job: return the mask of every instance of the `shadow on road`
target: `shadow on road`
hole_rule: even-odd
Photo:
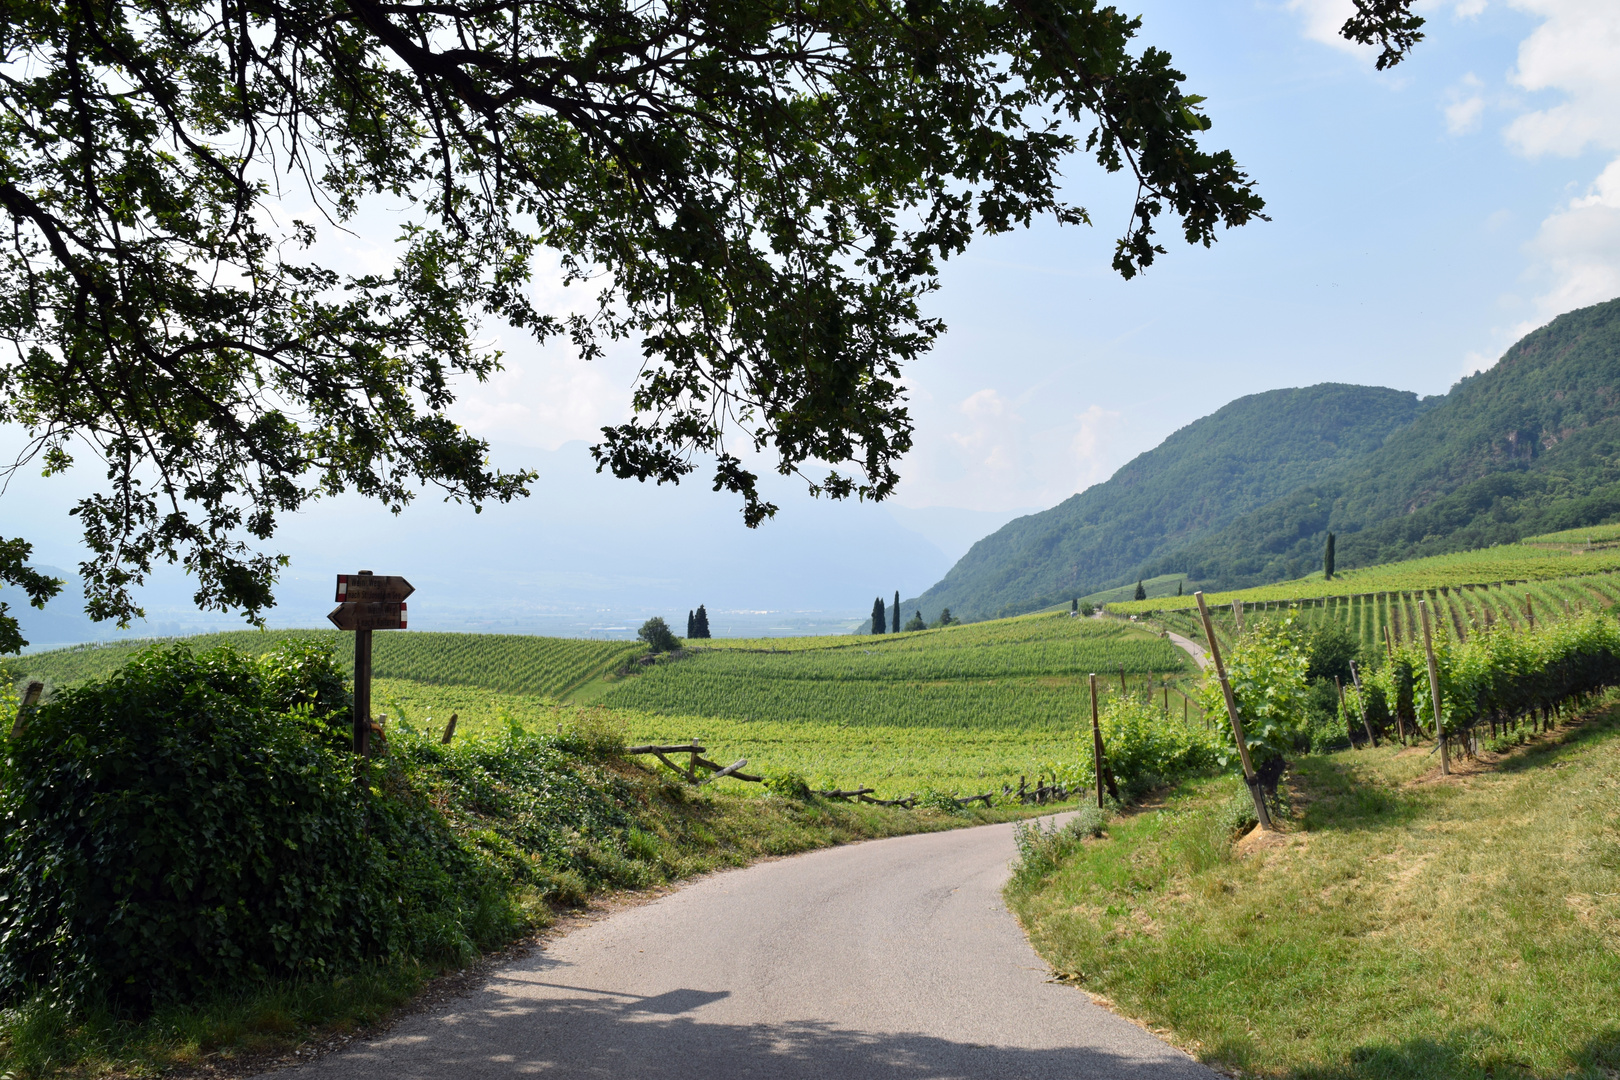
[[[999,1047],[918,1034],[869,1033],[815,1021],[749,1024],[718,1022],[703,1017],[705,1008],[729,997],[728,993],[680,988],[648,998],[545,981],[545,973],[514,971],[483,993],[431,1021],[432,1036],[419,1029],[355,1047],[321,1064],[347,1075],[413,1078],[508,1076],[536,1073],[551,1077],[678,1078],[717,1080],[752,1076],[786,1080],[920,1080],[938,1078],[1134,1080],[1212,1079],[1216,1075],[1167,1048],[1148,1058],[1084,1046],[1031,1049]]]

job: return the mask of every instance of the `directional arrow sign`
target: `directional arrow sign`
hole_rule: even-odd
[[[335,601],[340,602],[383,602],[400,603],[407,599],[415,590],[402,576],[389,576],[361,573],[361,574],[338,574]]]
[[[351,602],[340,603],[328,616],[329,620],[341,630],[351,631],[407,629],[406,603],[400,602]]]

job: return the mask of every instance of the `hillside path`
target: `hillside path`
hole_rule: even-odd
[[[484,987],[436,1011],[410,1016],[383,1035],[302,1067],[309,1080],[439,1080],[526,1075],[700,1080],[931,1080],[935,1078],[1045,1080],[1221,1080],[1217,1074],[1065,985],[1054,983],[1000,899],[1015,849],[1011,823],[847,845],[708,876],[649,904],[627,908],[547,943],[531,955],[493,973]]]
[[[1201,671],[1208,666],[1209,659],[1205,649],[1195,641],[1176,633],[1167,631],[1168,639],[1189,654]]]

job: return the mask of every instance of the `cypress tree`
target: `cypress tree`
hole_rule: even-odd
[[[894,595],[893,605],[891,609],[892,617],[890,627],[890,632],[899,632],[901,628],[900,619],[900,595],[897,589]]]
[[[1077,615],[1079,610],[1078,598],[1072,598],[1071,603],[1071,615]]]
[[[1147,597],[1142,580],[1139,579],[1134,594],[1134,599],[1139,601],[1147,599]]]
[[[1323,558],[1324,580],[1332,580],[1335,568],[1335,533],[1329,532],[1327,536]]]
[[[705,606],[700,604],[695,614],[693,638],[709,639],[711,635]]]
[[[693,611],[689,609],[685,638],[690,639],[695,636],[695,624]]]
[[[872,634],[879,635],[886,633],[886,613],[883,599],[879,597],[874,600],[872,612]]]
[[[1183,595],[1183,582],[1178,581],[1177,588],[1177,595],[1178,597]]]

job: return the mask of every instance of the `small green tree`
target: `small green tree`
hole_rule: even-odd
[[[1136,586],[1133,599],[1139,601],[1147,599],[1147,595],[1142,580],[1139,580]]]
[[[915,611],[913,617],[904,625],[904,630],[911,632],[919,631],[927,629],[927,625],[919,611]]]
[[[950,609],[947,607],[942,610],[940,618],[935,626],[944,627],[952,625],[959,621],[951,615]]]
[[[671,651],[678,647],[678,643],[667,623],[660,617],[655,616],[644,622],[638,633],[638,638],[647,644],[653,653],[657,653]]]
[[[1082,617],[1089,618],[1094,614],[1096,609],[1090,602],[1079,605],[1079,611]]]
[[[1332,580],[1335,568],[1335,533],[1329,532],[1326,539],[1323,560],[1324,580]]]

